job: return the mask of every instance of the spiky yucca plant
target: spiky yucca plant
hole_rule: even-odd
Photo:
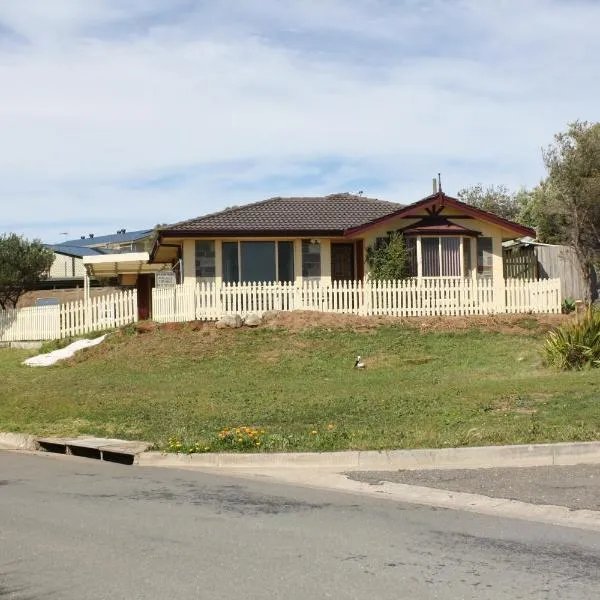
[[[543,350],[547,364],[566,370],[577,370],[589,367],[600,367],[600,311],[594,310],[590,307],[582,318],[573,323],[562,326],[549,334],[544,343]]]

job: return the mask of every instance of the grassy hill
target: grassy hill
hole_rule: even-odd
[[[556,320],[530,317],[448,318],[405,321],[308,314],[285,315],[278,321],[258,329],[216,330],[213,325],[167,326],[141,335],[131,328],[111,334],[106,342],[52,368],[29,368],[19,364],[30,352],[0,349],[0,430],[52,435],[91,434],[148,440],[160,448],[201,451],[252,449],[262,451],[412,448],[600,439],[600,370],[564,373],[551,370],[542,365],[539,349],[544,334]],[[352,369],[356,354],[364,356],[367,366],[363,372]]]

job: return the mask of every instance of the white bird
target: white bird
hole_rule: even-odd
[[[357,357],[353,368],[362,369],[366,368],[366,364],[365,363],[362,359],[360,355],[358,356]]]

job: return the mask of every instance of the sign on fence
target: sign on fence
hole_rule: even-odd
[[[172,271],[166,271],[162,272],[155,272],[155,286],[160,288],[167,287],[172,287],[177,284],[176,279],[176,274]]]

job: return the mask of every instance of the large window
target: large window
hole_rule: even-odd
[[[318,242],[314,242],[310,240],[302,240],[302,276],[308,278],[316,278],[321,276],[321,246]]]
[[[456,237],[420,237],[421,249],[422,277],[454,277],[467,276],[470,269],[470,240],[462,237],[462,266],[461,262],[461,237]],[[419,242],[413,238],[408,238],[407,247],[409,251],[409,265],[412,276],[416,268],[416,252],[414,259],[411,248]]]
[[[227,283],[249,283],[283,281],[294,281],[294,259],[293,242],[255,241],[243,241],[241,242],[222,242],[222,271],[223,281]]]
[[[197,240],[195,243],[195,270],[197,278],[211,278],[215,276],[215,242],[211,240]]]

